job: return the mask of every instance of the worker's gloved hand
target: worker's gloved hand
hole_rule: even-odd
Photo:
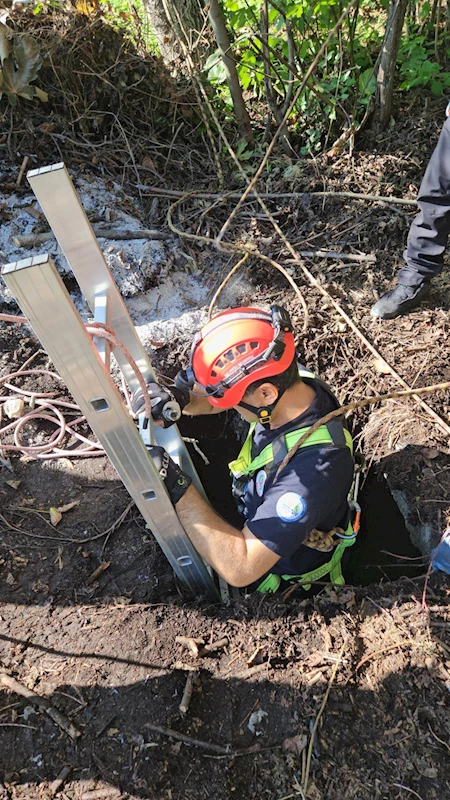
[[[165,429],[179,420],[183,409],[189,403],[189,391],[181,389],[175,386],[165,387],[161,386],[156,383],[148,383],[147,388],[150,398],[152,410],[152,416],[155,421],[161,421]],[[144,394],[140,386],[131,394],[131,408],[134,415],[137,416],[145,412],[145,407]]]
[[[182,470],[172,459],[163,447],[154,445],[149,445],[147,449],[163,481],[174,506],[184,494],[192,482],[191,477],[185,474]]]

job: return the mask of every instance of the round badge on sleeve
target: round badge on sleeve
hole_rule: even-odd
[[[294,492],[287,492],[278,499],[276,506],[276,512],[278,517],[285,522],[295,522],[303,518],[306,512],[306,502],[300,495]]]
[[[265,470],[260,470],[257,474],[255,480],[255,486],[258,497],[262,497],[267,477]]]

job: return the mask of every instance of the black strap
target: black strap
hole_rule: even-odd
[[[334,445],[339,448],[347,446],[343,427],[342,418],[336,417],[325,424],[332,439]]]

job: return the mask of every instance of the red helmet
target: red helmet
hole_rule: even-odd
[[[295,354],[295,346],[289,314],[280,306],[272,306],[269,313],[256,308],[246,307],[229,310],[218,314],[197,333],[193,341],[189,374],[191,379],[207,390],[209,402],[213,405],[222,408],[230,408],[240,403],[248,386],[259,379],[272,377],[285,371],[293,361]]]

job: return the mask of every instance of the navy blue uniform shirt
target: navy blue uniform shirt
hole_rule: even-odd
[[[281,557],[270,571],[276,574],[301,574],[316,568],[330,560],[330,553],[323,553],[301,544],[314,528],[328,532],[335,526],[342,525],[347,509],[347,498],[353,479],[353,459],[348,447],[339,448],[332,445],[319,445],[304,449],[300,448],[280,475],[273,487],[274,470],[268,477],[264,470],[260,470],[249,480],[244,498],[248,528],[265,546]],[[264,447],[284,433],[311,425],[337,406],[332,397],[315,381],[306,381],[316,390],[316,396],[307,410],[296,419],[275,430],[268,430],[258,423],[255,427],[252,450],[252,458],[256,457]]]

